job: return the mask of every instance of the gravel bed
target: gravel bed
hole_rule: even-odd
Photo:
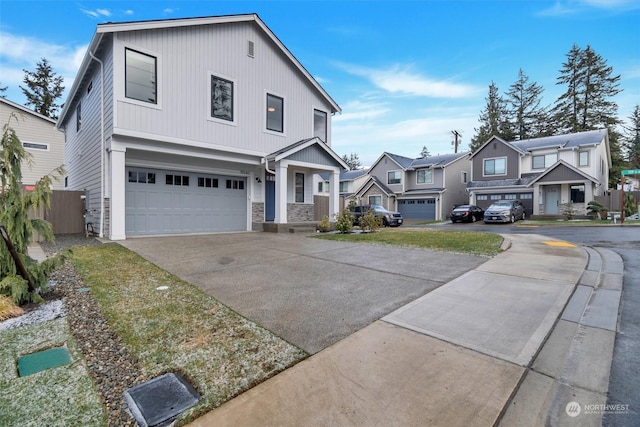
[[[71,332],[75,338],[86,362],[89,371],[93,378],[98,392],[102,399],[106,413],[108,426],[135,426],[136,422],[129,413],[123,395],[126,390],[147,380],[134,359],[127,351],[101,314],[90,292],[83,292],[84,283],[69,261],[53,272],[49,278],[55,292],[45,295],[46,300],[58,297],[64,301],[64,307]],[[57,236],[55,243],[42,243],[41,246],[47,255],[52,255],[74,246],[97,246],[102,244],[99,240],[81,235]]]

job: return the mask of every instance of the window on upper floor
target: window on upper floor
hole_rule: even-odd
[[[348,191],[348,182],[340,182],[339,185],[339,192],[344,193]]]
[[[418,185],[419,184],[428,184],[433,183],[433,171],[430,169],[422,169],[417,171],[417,176],[416,176]]]
[[[234,120],[234,82],[211,74],[210,80],[211,96],[211,109],[210,114],[212,118],[233,122]]]
[[[327,113],[316,109],[314,109],[314,136],[322,140],[323,142],[327,142]]]
[[[483,173],[485,176],[498,175],[506,175],[506,158],[495,158],[491,159],[485,159],[483,163]]]
[[[388,174],[387,184],[401,184],[402,171],[389,171]]]
[[[283,133],[284,131],[284,111],[283,113],[284,102],[283,98],[271,94],[267,94],[267,98],[266,101],[267,105],[266,120],[266,126],[267,130]]]
[[[157,103],[157,58],[128,48],[125,48],[125,96],[128,98],[155,104]]]
[[[550,167],[557,162],[558,158],[558,153],[551,153],[553,154],[537,155],[532,156],[532,169],[545,169]]]
[[[295,202],[298,203],[304,203],[304,174],[302,173],[295,173]]]
[[[81,102],[79,102],[76,108],[76,131],[79,131],[81,128],[82,119],[81,114]]]
[[[571,201],[574,203],[584,203],[585,201],[585,186],[581,184],[577,185],[571,185],[570,189],[571,193]]]
[[[578,155],[578,164],[580,167],[584,167],[589,166],[589,151],[580,151]]]

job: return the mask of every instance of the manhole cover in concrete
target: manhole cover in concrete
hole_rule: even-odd
[[[71,363],[71,356],[66,346],[61,346],[23,356],[18,359],[18,373],[20,377],[23,377],[37,373],[41,371],[65,365]]]
[[[176,418],[179,414],[199,401],[200,396],[190,383],[185,380],[180,374],[168,373],[131,388],[124,393],[127,404],[133,416],[141,427],[151,427],[163,425]]]

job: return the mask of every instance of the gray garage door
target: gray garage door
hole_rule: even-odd
[[[247,231],[247,189],[246,178],[240,177],[147,169],[142,168],[127,168],[126,197],[125,205],[126,213],[126,235],[144,235],[234,231]]]
[[[533,213],[533,193],[494,193],[492,194],[484,194],[476,196],[476,202],[478,206],[485,210],[494,202],[499,200],[508,199],[515,199],[519,200],[523,203],[525,210],[526,216],[530,218]]]
[[[431,198],[429,199],[412,199],[398,200],[398,211],[402,214],[403,218],[408,219],[435,220],[435,199]]]

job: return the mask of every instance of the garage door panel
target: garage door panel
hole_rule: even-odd
[[[406,199],[398,201],[398,209],[405,219],[435,220],[435,199],[431,198],[426,199]]]
[[[126,195],[126,235],[163,234],[226,231],[246,231],[248,203],[245,178],[231,177],[156,170],[146,170],[157,174],[156,184],[147,183],[127,182]],[[182,177],[180,181],[185,182],[183,177],[188,176],[189,186],[173,185],[165,184],[173,180],[165,178],[167,174]],[[216,188],[214,182],[224,186],[228,179],[238,182],[242,181],[241,189],[235,188]],[[203,182],[206,176],[209,187],[199,186]],[[143,170],[136,167],[137,171]]]

